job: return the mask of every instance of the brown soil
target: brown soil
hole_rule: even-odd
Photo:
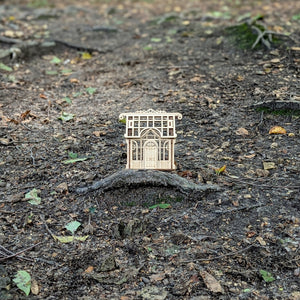
[[[2,1],[0,8],[0,33],[2,37],[17,39],[23,43],[0,41],[1,51],[17,47],[9,56],[3,56],[2,63],[12,70],[0,70],[0,291],[0,299],[24,299],[24,294],[12,280],[19,270],[26,270],[32,277],[30,299],[299,299],[299,188],[300,157],[299,144],[299,108],[290,113],[272,114],[256,110],[255,103],[267,101],[299,101],[299,1],[182,1],[41,1]],[[148,208],[154,203],[137,203],[124,192],[121,201],[109,202],[104,194],[77,195],[76,188],[89,185],[126,167],[126,150],[124,138],[124,124],[118,122],[119,113],[149,108],[182,113],[183,119],[177,123],[178,137],[176,147],[177,173],[195,182],[218,185],[223,190],[192,201],[170,198],[156,200],[172,204],[169,208]],[[254,49],[240,49],[225,33],[224,28],[238,23],[240,17],[248,13],[252,18],[260,13],[265,17],[262,21],[271,31],[292,33],[289,38],[282,36],[280,42],[267,49],[262,45]],[[93,230],[85,241],[62,243],[53,237],[72,235],[64,226],[75,219],[82,224],[76,232],[76,236],[87,236],[89,216]],[[31,205],[24,195],[36,188],[41,201],[39,205]],[[268,134],[273,125],[286,128],[287,134]],[[87,160],[64,164],[72,153]],[[75,115],[68,122],[59,119],[63,112]],[[36,246],[12,258],[7,250],[15,253]],[[227,170],[219,175],[214,171],[224,165]],[[272,276],[262,276],[263,271],[271,272]]]

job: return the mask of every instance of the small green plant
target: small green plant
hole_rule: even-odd
[[[48,7],[49,5],[48,0],[35,0],[31,1],[28,5],[29,7],[36,8]]]
[[[298,14],[297,14],[293,16],[292,15],[292,20],[295,21],[300,21],[300,13]]]
[[[30,200],[27,202],[33,205],[39,205],[41,203],[41,199],[38,195],[38,190],[34,188],[35,189],[33,189],[27,193],[25,195],[25,199]]]
[[[133,207],[137,205],[138,204],[134,201],[128,201],[130,202],[126,202],[125,205],[129,207]]]
[[[69,154],[68,155],[70,159],[76,159],[78,156],[78,154],[71,151],[67,153]]]
[[[68,97],[65,97],[61,100],[64,100],[66,103],[71,104],[72,104],[72,100]]]
[[[171,204],[165,203],[158,203],[160,204],[156,204],[149,207],[149,209],[153,209],[158,207],[159,208],[163,209],[170,208],[171,206]]]
[[[273,282],[275,279],[271,273],[265,270],[261,269],[260,272],[261,275],[264,281],[268,283],[271,282]]]
[[[90,235],[82,236],[76,236],[75,233],[77,230],[81,225],[81,223],[77,221],[72,221],[65,225],[65,228],[71,232],[72,234],[72,236],[62,236],[52,235],[55,240],[57,240],[62,243],[69,243],[75,241],[85,241],[89,236]]]
[[[71,232],[73,236],[74,236],[74,235],[77,230],[81,225],[81,223],[77,221],[73,221],[71,222],[66,225],[65,224],[65,228]]]
[[[59,57],[54,56],[50,62],[50,63],[55,64],[60,64],[61,63],[61,59],[57,58]]]
[[[0,69],[5,71],[10,72],[14,70],[10,67],[5,65],[6,64],[0,63]]]
[[[63,121],[63,122],[67,122],[71,120],[75,117],[75,115],[70,113],[64,112],[62,112],[60,116],[57,118],[59,119]]]
[[[96,88],[88,87],[86,90],[86,91],[89,95],[93,95],[96,91],[97,89]]]
[[[31,287],[31,277],[29,273],[23,270],[19,270],[21,271],[18,271],[13,280],[14,282],[20,290],[22,290],[26,295],[27,296],[29,295]]]
[[[84,161],[88,159],[88,157],[78,157],[78,154],[76,153],[74,153],[70,151],[71,152],[68,152],[69,159],[62,161],[63,164],[69,164],[77,162]]]

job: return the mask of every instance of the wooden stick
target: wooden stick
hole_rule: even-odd
[[[231,252],[221,255],[210,258],[200,259],[195,259],[188,261],[181,261],[181,263],[190,263],[195,261],[199,262],[197,261],[209,261],[222,258],[225,257],[235,255],[239,253],[241,253],[249,249],[254,246],[254,243],[242,249],[235,251]]]

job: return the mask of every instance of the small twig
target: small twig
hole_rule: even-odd
[[[258,128],[263,122],[264,115],[264,111],[261,111],[260,120],[260,121],[257,125]]]
[[[97,48],[94,48],[81,45],[71,43],[66,41],[56,39],[52,40],[56,43],[61,44],[70,48],[76,49],[81,51],[92,52],[97,52],[103,54],[110,51],[105,51],[101,49]]]
[[[58,263],[54,261],[50,261],[42,258],[35,258],[35,261],[39,262],[43,262],[51,265],[55,265]]]
[[[6,37],[2,36],[0,36],[0,42],[10,44],[17,44],[22,42],[22,40],[11,38]]]
[[[0,258],[0,261],[5,261],[3,260],[9,259],[15,257],[20,259],[31,260],[33,260],[25,257],[23,257],[19,255],[33,248],[42,243],[43,242],[39,242],[39,243],[33,245],[23,250],[16,253],[14,253],[8,250],[2,246],[0,246],[1,248],[2,249],[6,251],[6,252],[10,254],[10,255]]]
[[[14,211],[0,210],[0,213],[11,214],[16,212]]]
[[[171,65],[167,66],[157,66],[157,69],[174,69],[172,68],[177,69],[186,69],[191,68],[191,66],[185,65],[179,66],[181,65]]]
[[[131,100],[130,99],[130,103],[132,103],[140,99],[143,95],[143,93],[140,94],[140,95],[135,98]]]
[[[259,42],[260,40],[269,50],[271,47],[269,41],[272,42],[272,35],[276,35],[283,36],[290,38],[287,34],[275,32],[273,31],[266,30],[262,32],[257,26],[252,25],[251,27],[257,31],[258,35],[258,36],[256,40],[252,46],[251,49],[254,49],[255,47]],[[265,35],[268,35],[269,42],[265,39],[264,38]]]
[[[30,157],[32,158],[32,162],[33,166],[37,165],[35,164],[35,160],[32,150],[32,148],[30,148]]]
[[[237,211],[248,210],[255,208],[261,207],[264,205],[260,204],[254,204],[256,205],[249,206],[245,206],[237,208],[232,209],[227,211],[223,211],[217,210],[214,212],[217,214],[221,214],[232,213]]]
[[[277,186],[273,185],[259,184],[258,183],[255,179],[251,179],[256,181],[252,183],[250,182],[248,182],[234,178],[227,174],[227,175],[232,181],[236,181],[240,183],[257,187],[272,188],[272,189],[275,188],[283,189],[287,188],[294,189],[300,189],[300,186],[294,185],[293,186],[291,185],[280,186],[280,185]]]
[[[40,215],[40,217],[45,226],[46,229],[51,236],[55,241],[57,240],[56,236],[53,234],[46,223],[43,215]]]
[[[254,243],[242,249],[235,251],[231,252],[221,255],[210,258],[200,259],[195,258],[195,259],[188,261],[181,261],[181,263],[188,263],[198,261],[196,262],[203,261],[209,261],[222,258],[224,257],[236,255],[236,254],[241,253],[249,249],[255,245]]]
[[[257,27],[253,25],[251,27],[257,31],[258,35],[257,39],[256,40],[252,46],[251,49],[254,49],[255,47],[259,42],[260,40],[269,50],[271,47],[271,46],[269,42],[263,38],[264,36],[267,32],[268,31],[263,31],[263,32]]]

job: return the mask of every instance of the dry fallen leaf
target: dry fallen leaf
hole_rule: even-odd
[[[0,138],[0,143],[1,145],[5,145],[5,146],[10,144],[12,142],[7,138]]]
[[[225,172],[226,168],[226,165],[225,165],[220,168],[215,170],[216,174],[219,175],[224,172]]]
[[[240,127],[242,128],[238,128],[235,133],[238,135],[244,136],[249,135],[249,133],[247,129]]]
[[[205,271],[201,271],[200,274],[205,284],[210,291],[214,293],[220,293],[224,294],[224,290],[220,284],[212,275]]]
[[[251,238],[257,234],[255,231],[248,231],[246,234],[247,238]]]
[[[285,129],[283,127],[277,126],[272,127],[269,131],[269,134],[285,134],[287,133]]]
[[[94,267],[93,266],[90,266],[83,272],[87,274],[87,273],[91,273],[94,269]]]
[[[153,282],[162,281],[165,277],[166,276],[165,273],[161,272],[163,273],[154,274],[150,276],[150,280]]]
[[[40,290],[39,287],[38,282],[34,279],[32,279],[31,282],[31,290],[32,294],[37,295],[38,295]]]
[[[191,82],[203,82],[206,81],[202,78],[206,76],[200,75],[198,76],[196,76],[190,79]]]
[[[291,50],[296,51],[300,51],[300,47],[291,47]]]
[[[279,63],[280,61],[280,59],[279,58],[275,58],[269,61],[272,63]]]
[[[107,134],[105,131],[94,131],[93,134],[97,137],[103,136]]]
[[[240,82],[244,80],[245,79],[244,76],[240,75],[237,75],[236,80]]]
[[[39,97],[45,99],[47,99],[47,96],[44,94],[39,94]]]
[[[256,239],[260,244],[262,246],[266,246],[266,242],[264,240],[261,236],[257,236],[259,237],[256,237]]]
[[[22,120],[24,120],[27,116],[27,114],[28,116],[31,110],[27,110],[23,113],[21,113],[20,118]]]

